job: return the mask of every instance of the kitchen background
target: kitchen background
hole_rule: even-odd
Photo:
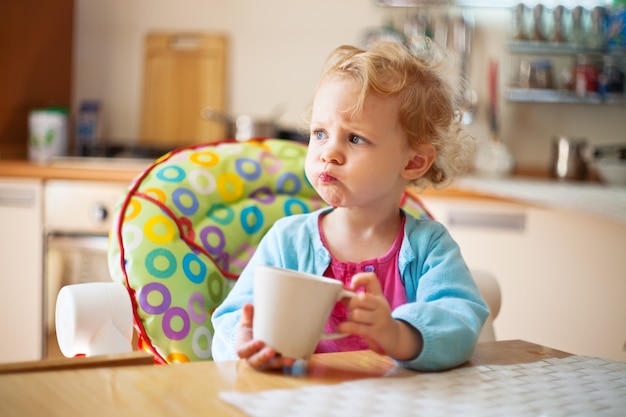
[[[105,2],[77,0],[75,6],[73,108],[77,108],[80,100],[97,99],[103,103],[103,136],[115,141],[134,140],[139,132],[143,61],[142,50],[146,34],[154,30],[218,32],[226,34],[228,39],[227,70],[227,110],[233,114],[250,114],[265,118],[279,105],[285,112],[278,121],[283,125],[300,127],[324,60],[331,49],[340,44],[360,44],[368,32],[400,18],[406,9],[381,8],[372,0],[356,0],[301,2],[278,0],[253,1],[239,0],[224,1],[216,0],[113,0]],[[548,169],[553,135],[562,135],[587,138],[593,144],[623,143],[626,130],[625,106],[535,103],[509,103],[500,94],[497,99],[501,113],[501,135],[520,167]],[[506,47],[512,35],[512,7],[468,9],[475,21],[470,68],[470,80],[478,98],[477,115],[470,128],[477,138],[488,137],[487,100],[487,79],[489,60],[498,60],[500,64],[499,92],[508,81],[513,59]]]
[[[114,204],[135,174],[145,167],[146,159],[131,167],[121,158],[103,161],[86,158],[40,164],[27,161],[29,111],[36,107],[61,105],[69,107],[74,118],[83,100],[98,100],[101,104],[102,139],[127,145],[146,138],[141,132],[145,37],[152,32],[204,32],[223,35],[227,42],[225,108],[231,114],[249,114],[262,118],[278,108],[284,110],[278,122],[286,127],[300,128],[326,55],[339,44],[361,44],[368,34],[409,17],[408,10],[377,7],[375,0],[305,1],[131,0],[23,0],[19,2],[0,2],[0,63],[0,97],[0,333],[12,335],[0,347],[0,362],[44,357],[55,343],[51,328],[56,291],[60,285],[85,280],[107,279],[104,252],[99,246],[105,246]],[[521,338],[571,352],[626,360],[625,293],[626,189],[603,184],[514,176],[496,179],[470,176],[462,178],[451,189],[424,193],[423,198],[430,211],[450,229],[471,266],[492,271],[499,280],[504,304],[495,323],[498,339]],[[626,107],[623,95],[619,105],[513,102],[506,99],[508,82],[520,67],[518,51],[509,51],[515,1],[480,1],[501,6],[467,8],[475,23],[470,58],[470,81],[477,98],[476,113],[469,128],[477,138],[489,139],[490,129],[488,80],[497,61],[499,70],[495,99],[500,118],[500,133],[518,163],[519,173],[547,174],[554,134],[587,138],[591,144],[624,143]],[[575,57],[558,49],[541,56],[571,63]],[[569,7],[582,4],[589,9],[603,2],[563,1]],[[176,112],[191,100],[168,100]],[[97,261],[87,254],[98,250]],[[91,244],[91,236],[103,244]]]
[[[324,60],[330,50],[340,44],[362,44],[367,34],[394,22],[399,26],[413,12],[403,8],[380,8],[375,0],[355,0],[303,2],[280,0],[251,1],[187,0],[114,0],[103,2],[84,0],[64,0],[56,3],[44,0],[27,0],[19,5],[6,3],[1,6],[10,18],[1,23],[0,38],[3,61],[18,63],[0,68],[0,80],[16,80],[5,83],[7,93],[0,100],[0,158],[25,158],[26,154],[28,112],[33,108],[52,105],[69,106],[71,116],[75,117],[83,100],[98,100],[103,108],[100,117],[102,138],[112,143],[133,144],[141,135],[141,112],[146,36],[152,32],[202,32],[224,35],[226,39],[225,110],[232,115],[249,114],[261,119],[279,109],[278,124],[288,128],[300,128]],[[499,63],[497,105],[501,138],[510,149],[519,167],[527,172],[538,171],[545,174],[550,163],[552,140],[555,135],[584,138],[596,145],[623,143],[626,129],[625,105],[588,104],[513,102],[504,98],[505,88],[519,69],[519,55],[511,54],[508,48],[514,29],[513,12],[516,1],[458,0],[462,3],[499,6],[464,8],[474,21],[469,70],[469,80],[478,100],[474,120],[469,129],[479,140],[489,137],[488,78],[490,61]],[[578,4],[589,10],[596,5],[609,4],[609,0],[544,0],[547,10],[561,3],[570,10]],[[575,57],[556,53],[547,57],[568,61],[573,67]],[[35,32],[23,33],[31,22]],[[540,3],[528,0],[529,9]],[[70,128],[73,137],[73,119]]]

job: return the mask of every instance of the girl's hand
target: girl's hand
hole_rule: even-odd
[[[253,325],[254,310],[252,304],[245,304],[242,309],[242,315],[235,347],[238,355],[241,359],[245,359],[250,366],[256,369],[279,369],[285,366],[292,366],[294,362],[292,359],[284,358],[276,353],[273,348],[266,346],[263,341],[253,339]]]
[[[386,354],[400,360],[412,359],[418,355],[422,347],[422,340],[421,335],[416,329],[402,321],[395,320],[391,315],[391,309],[382,291],[377,277],[373,272],[354,274],[350,286],[353,291],[363,287],[365,291],[359,293],[350,299],[348,305],[349,311],[348,320],[338,326],[338,331],[342,333],[348,333],[360,335],[367,341],[370,348],[379,354]]]

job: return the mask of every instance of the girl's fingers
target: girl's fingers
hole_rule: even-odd
[[[247,327],[252,328],[253,319],[254,315],[253,305],[249,303],[245,304],[242,309],[242,313],[240,325],[242,327]]]
[[[262,341],[254,340],[250,340],[239,344],[237,350],[237,354],[240,358],[244,359],[248,359],[252,357],[262,350],[265,346]]]
[[[236,348],[240,357],[245,357],[240,354],[240,352],[243,353],[247,350],[247,346],[253,339],[252,325],[253,319],[253,306],[250,304],[245,304],[242,309],[242,313],[238,331],[237,334],[237,346]]]
[[[245,359],[250,366],[256,369],[278,369],[284,366],[291,366],[294,361],[276,354],[273,348],[266,346],[264,342],[259,340],[254,340],[252,330],[254,315],[254,310],[253,305],[248,303],[243,306],[238,335],[238,346],[237,353],[240,358]]]
[[[276,369],[280,369],[286,366],[293,366],[294,360],[277,355],[273,348],[268,347],[264,347],[254,355],[248,358],[247,361],[250,366],[256,369],[267,370]]]
[[[377,295],[382,295],[382,290],[376,274],[372,272],[362,272],[354,275],[351,280],[351,287],[353,291],[355,291],[362,287],[364,288],[366,293]]]

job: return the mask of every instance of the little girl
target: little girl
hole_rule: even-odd
[[[293,359],[282,357],[252,334],[253,310],[253,271],[256,264],[271,265],[334,278],[359,294],[344,304],[338,302],[326,326],[326,332],[348,333],[347,338],[319,342],[316,352],[350,351],[370,348],[391,357],[401,366],[419,370],[442,370],[462,364],[470,358],[488,312],[457,245],[442,224],[429,220],[419,220],[398,208],[406,186],[441,186],[467,169],[471,156],[471,137],[462,134],[457,98],[460,89],[448,80],[442,63],[434,58],[435,44],[425,42],[424,57],[416,57],[400,44],[383,41],[363,50],[347,45],[334,50],[328,58],[314,96],[310,126],[310,138],[305,165],[306,177],[329,207],[307,214],[286,217],[276,222],[263,239],[253,257],[224,302],[213,314],[214,336],[212,348],[214,360],[244,358],[252,367],[267,369],[293,364]]]

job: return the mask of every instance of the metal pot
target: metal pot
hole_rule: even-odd
[[[587,178],[588,170],[588,166],[585,155],[586,150],[588,147],[585,139],[581,138],[571,138],[559,136],[554,138],[552,146],[551,173],[554,178],[565,180],[583,180]]]
[[[212,120],[217,121],[226,125],[228,138],[233,138],[239,141],[245,141],[256,138],[276,138],[279,132],[279,128],[276,122],[277,116],[261,120],[245,114],[233,117],[209,107],[202,109],[202,118],[206,120]]]

